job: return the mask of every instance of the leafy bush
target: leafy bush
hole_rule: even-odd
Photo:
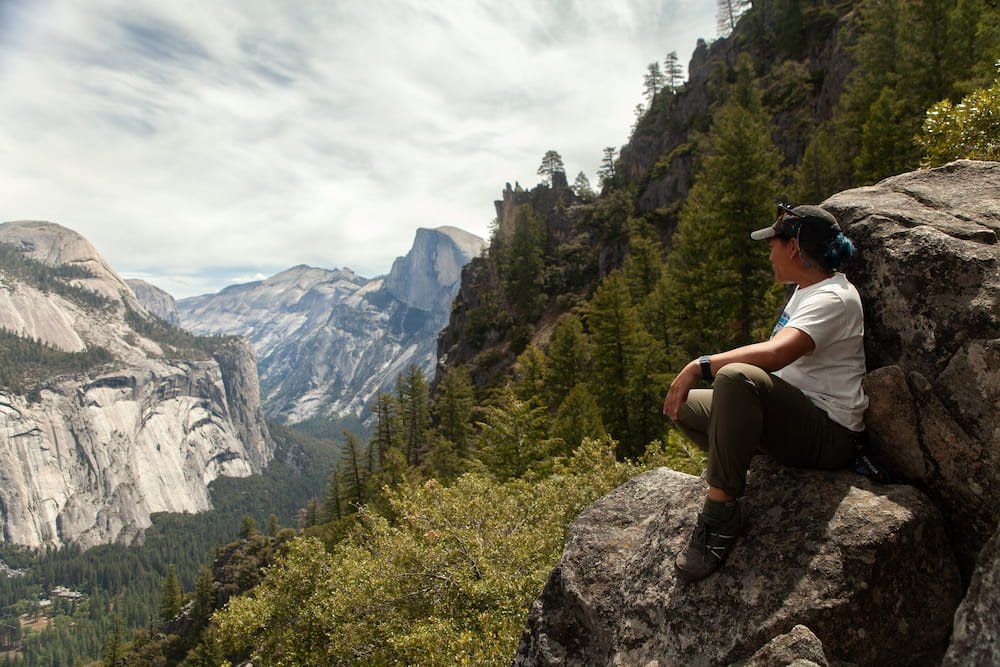
[[[926,154],[921,164],[925,167],[938,166],[955,159],[1000,160],[1000,77],[991,87],[974,91],[954,106],[949,100],[938,102],[927,111],[922,134],[916,139]]]
[[[405,484],[388,492],[387,517],[363,509],[356,533],[328,553],[318,539],[304,538],[293,541],[285,557],[268,570],[264,582],[249,595],[236,598],[213,618],[228,654],[251,656],[255,664],[365,664],[480,665],[509,664],[531,605],[562,552],[567,527],[585,506],[647,467],[681,455],[672,439],[670,446],[654,446],[640,463],[616,461],[613,441],[587,439],[569,459],[555,460],[551,475],[540,480],[512,479],[503,483],[482,474],[466,473],[448,488],[432,480]]]

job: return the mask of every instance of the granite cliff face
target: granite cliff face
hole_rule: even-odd
[[[253,353],[245,341],[225,340],[197,343],[153,319],[128,287],[85,238],[59,225],[41,222],[13,222],[0,225],[0,242],[19,249],[24,256],[54,270],[78,267],[69,279],[47,278],[65,287],[44,289],[13,264],[0,265],[0,327],[71,353],[103,347],[112,361],[92,370],[37,378],[29,395],[0,386],[0,520],[3,540],[34,547],[73,542],[85,547],[114,540],[128,541],[149,525],[151,512],[203,511],[211,507],[207,484],[220,475],[245,476],[261,471],[272,457],[272,447],[255,390],[257,380]],[[89,304],[87,295],[100,295],[97,305]]]
[[[865,421],[886,465],[901,483],[877,487],[853,473],[791,470],[760,457],[750,471],[747,495],[751,528],[719,572],[700,582],[685,584],[674,575],[673,558],[684,545],[704,492],[704,481],[660,468],[640,476],[590,506],[570,529],[563,556],[531,610],[515,665],[562,664],[787,664],[794,659],[872,664],[994,664],[1000,654],[997,579],[1000,460],[1000,163],[959,161],[937,169],[916,171],[835,195],[825,203],[860,250],[848,272],[865,302],[870,405]]]
[[[141,279],[127,279],[126,282],[131,289],[142,306],[150,313],[174,326],[180,326],[180,320],[177,312],[175,299],[167,292]]]
[[[462,267],[481,250],[484,241],[452,226],[418,230],[411,252],[396,260],[388,277],[367,279],[346,268],[333,270],[298,266],[259,282],[230,286],[219,293],[179,300],[178,307],[183,326],[198,334],[232,334],[245,336],[253,343],[260,361],[261,389],[267,412],[273,418],[295,423],[314,417],[359,415],[379,391],[392,391],[398,374],[412,363],[433,374],[437,334],[447,320],[452,299],[459,286]]]

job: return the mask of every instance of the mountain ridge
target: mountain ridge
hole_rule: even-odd
[[[255,347],[260,362],[261,382],[266,411],[271,418],[296,423],[315,418],[343,418],[360,416],[379,391],[393,391],[397,375],[414,362],[429,375],[434,371],[436,336],[450,313],[452,299],[458,289],[462,266],[480,251],[485,241],[456,227],[417,228],[412,248],[406,256],[397,258],[388,274],[367,279],[346,267],[332,270],[299,264],[260,281],[228,286],[216,293],[178,300],[178,309],[183,326],[198,334],[231,334],[247,336]]]

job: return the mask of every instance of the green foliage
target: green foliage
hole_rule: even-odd
[[[501,396],[500,404],[486,408],[485,420],[477,424],[480,430],[475,456],[488,472],[501,481],[522,477],[530,471],[541,471],[548,465],[548,461],[557,450],[561,444],[548,436],[547,410],[531,402],[520,399],[508,388]]]
[[[859,34],[853,53],[858,65],[849,76],[845,92],[839,102],[837,116],[838,137],[841,155],[856,155],[854,181],[870,182],[917,166],[922,152],[915,139],[920,127],[924,110],[939,100],[956,101],[976,88],[988,86],[993,77],[993,63],[1000,58],[1000,13],[985,0],[865,0],[859,7]]]
[[[87,373],[114,361],[113,355],[104,348],[93,346],[81,352],[66,352],[38,340],[23,337],[4,329],[0,329],[0,385],[10,388],[15,393],[32,396],[37,395],[39,387],[61,375],[69,373]]]
[[[841,151],[842,142],[838,139],[835,128],[830,124],[824,124],[817,129],[808,143],[795,176],[795,185],[796,201],[804,203],[819,203],[831,195],[849,187],[851,182],[852,164]]]
[[[243,539],[248,539],[258,532],[256,521],[248,514],[242,516],[239,536]]]
[[[429,409],[428,385],[422,369],[413,363],[397,379],[397,387],[400,421],[402,429],[401,445],[408,464],[412,466],[419,463],[420,457],[426,448],[430,417]]]
[[[515,395],[521,400],[527,402],[533,402],[537,405],[541,402],[541,398],[545,393],[545,388],[547,372],[547,360],[544,353],[537,347],[530,344],[516,359],[513,370],[513,381],[511,387]]]
[[[114,301],[102,295],[72,282],[96,277],[87,269],[77,264],[62,264],[51,266],[32,258],[13,245],[6,243],[0,243],[0,274],[28,284],[45,293],[54,293],[66,298],[84,309],[101,309],[110,307]]]
[[[947,99],[937,103],[927,111],[922,133],[917,139],[925,153],[922,165],[926,167],[938,166],[955,159],[1000,160],[1000,77],[991,87],[971,92],[959,104],[953,105]]]
[[[504,286],[507,301],[510,305],[515,321],[519,323],[530,323],[537,318],[544,300],[542,293],[544,264],[543,257],[543,248],[545,237],[544,223],[531,206],[526,204],[518,208],[509,248],[509,262],[505,277]]]
[[[225,346],[237,342],[240,338],[236,336],[195,336],[158,318],[144,315],[134,310],[126,304],[125,311],[125,322],[138,334],[160,345],[165,355],[191,359],[202,359],[211,357]]]
[[[585,201],[592,201],[596,196],[589,179],[583,171],[580,171],[576,177],[572,189],[576,196]]]
[[[917,124],[907,105],[907,100],[898,98],[892,88],[884,87],[870,109],[862,130],[860,151],[855,161],[855,173],[861,181],[872,182],[884,177],[904,172],[914,165],[918,153],[912,139],[917,129]]]
[[[663,88],[666,83],[666,78],[663,73],[658,62],[651,62],[647,67],[647,71],[644,77],[643,85],[644,87],[644,96],[647,105],[651,105],[656,94]]]
[[[584,333],[582,322],[576,315],[570,313],[562,316],[554,329],[547,351],[546,372],[544,384],[545,396],[550,406],[559,406],[573,388],[589,379],[592,360],[592,349]]]
[[[561,402],[551,423],[550,434],[552,438],[562,442],[562,454],[569,454],[574,450],[587,438],[600,439],[607,435],[593,391],[587,384],[581,383],[574,386]]]
[[[551,184],[553,174],[557,172],[565,172],[565,168],[561,157],[557,151],[550,150],[545,153],[536,174],[543,176],[546,182]]]
[[[162,584],[159,609],[159,617],[161,621],[168,621],[174,618],[180,611],[182,599],[182,593],[174,565],[170,564],[167,569],[167,572]]]
[[[523,627],[527,612],[562,550],[566,527],[582,508],[639,471],[637,466],[615,462],[610,441],[586,441],[566,464],[557,465],[554,475],[533,483],[517,479],[501,482],[481,475],[465,474],[450,488],[434,482],[407,484],[389,494],[392,520],[363,511],[358,532],[328,553],[317,540],[301,539],[292,542],[285,557],[269,569],[265,581],[253,594],[236,598],[215,617],[220,638],[228,652],[249,657],[257,664],[448,664],[491,665],[508,664]]]
[[[618,174],[616,161],[617,149],[613,147],[604,147],[602,160],[597,172],[602,189],[605,189],[616,184]]]
[[[780,157],[770,137],[769,120],[761,105],[760,95],[753,82],[749,63],[743,60],[738,66],[738,79],[727,101],[714,113],[710,141],[710,153],[704,160],[682,211],[660,296],[666,303],[666,321],[674,366],[698,355],[751,343],[755,329],[773,316],[773,305],[765,297],[773,281],[766,245],[749,239],[751,230],[765,225],[773,216],[772,202],[776,196]]]
[[[472,414],[474,403],[474,394],[471,379],[465,366],[458,365],[447,369],[440,382],[438,389],[438,399],[436,412],[441,436],[453,444],[457,456],[464,459],[468,457],[471,434]]]
[[[650,226],[640,220],[632,219],[630,223],[629,246],[628,253],[623,266],[623,270],[633,304],[641,304],[653,290],[660,277],[663,249]]]
[[[666,56],[664,62],[663,71],[666,88],[671,92],[675,92],[679,90],[684,81],[684,69],[676,51],[671,51]]]
[[[598,399],[605,426],[620,442],[622,455],[627,456],[638,456],[649,441],[659,437],[663,422],[658,405],[666,388],[666,379],[661,374],[666,362],[661,349],[651,335],[642,327],[637,310],[633,304],[625,277],[621,271],[614,271],[601,283],[588,305],[587,318],[594,359],[594,375],[597,385]]]

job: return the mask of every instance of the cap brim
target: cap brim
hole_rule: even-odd
[[[764,240],[772,237],[776,235],[775,230],[773,226],[769,226],[769,227],[757,230],[751,233],[750,237],[754,240]]]

